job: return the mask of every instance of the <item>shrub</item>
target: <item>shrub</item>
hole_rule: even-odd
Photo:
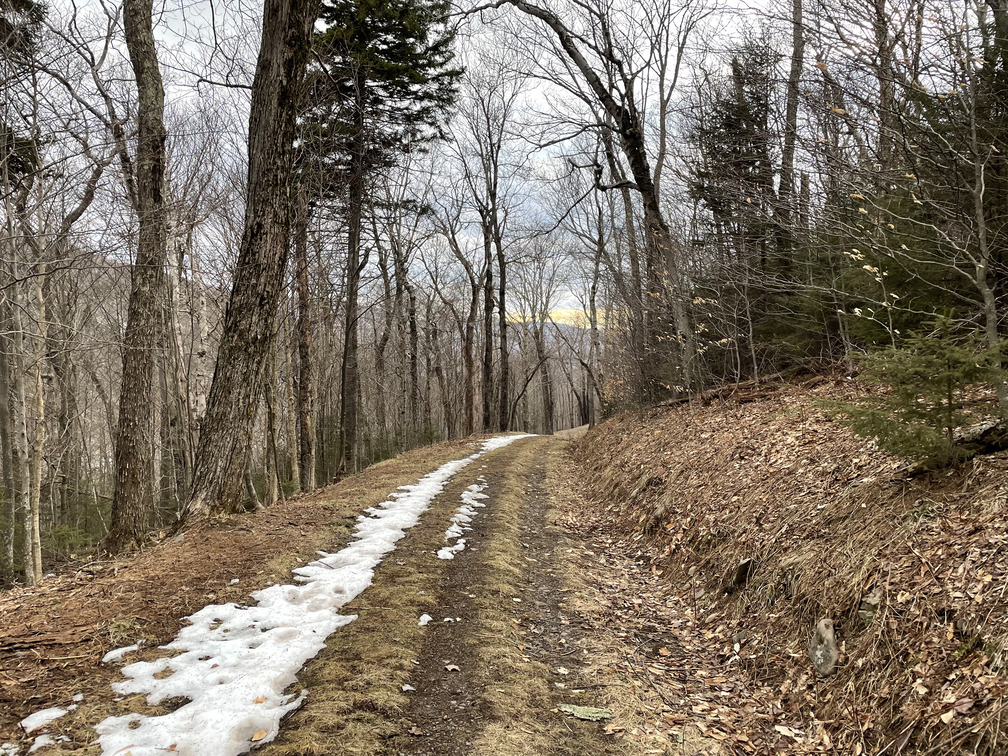
[[[880,448],[915,461],[926,467],[941,467],[957,461],[954,431],[974,419],[967,411],[967,390],[973,386],[992,383],[997,376],[994,355],[984,348],[976,331],[957,335],[949,318],[937,318],[927,334],[913,334],[904,339],[900,347],[874,351],[858,357],[862,380],[886,387],[883,393],[836,407],[843,421],[858,435],[875,439]]]

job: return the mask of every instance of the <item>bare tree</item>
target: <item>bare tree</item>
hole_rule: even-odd
[[[317,0],[264,0],[263,33],[252,91],[248,156],[248,184],[244,228],[234,281],[225,316],[218,356],[194,464],[193,487],[186,513],[190,517],[203,517],[219,507],[235,503],[240,495],[238,485],[248,458],[251,434],[264,376],[264,363],[273,337],[275,316],[287,261],[290,204],[285,194],[293,175],[293,149],[298,101],[312,40],[312,30],[318,7]]]

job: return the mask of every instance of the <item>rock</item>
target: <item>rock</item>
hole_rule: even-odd
[[[833,620],[824,617],[818,624],[809,648],[809,655],[819,674],[823,677],[827,677],[835,673],[839,655],[839,650],[834,633]]]
[[[739,587],[743,585],[751,576],[754,570],[754,561],[750,558],[745,558],[736,566],[732,579],[733,586]]]

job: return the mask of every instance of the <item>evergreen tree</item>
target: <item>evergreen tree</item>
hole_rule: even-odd
[[[882,395],[865,397],[854,404],[845,404],[839,408],[844,420],[858,435],[874,438],[882,449],[919,461],[929,467],[951,464],[956,458],[954,435],[956,430],[974,419],[967,411],[967,389],[990,383],[998,377],[992,356],[983,349],[980,338],[974,331],[957,338],[951,320],[941,317],[935,320],[929,333],[909,335],[899,348],[873,351],[860,358],[862,380],[885,387]]]
[[[445,23],[450,4],[444,0],[324,0],[319,17],[325,26],[316,41],[318,67],[314,71],[310,109],[305,113],[302,125],[309,151],[305,158],[325,197],[336,197],[344,202],[347,227],[347,283],[344,355],[341,368],[340,447],[340,468],[352,467],[356,440],[358,383],[357,350],[358,294],[360,275],[367,259],[361,241],[369,178],[375,171],[394,165],[397,156],[419,147],[442,134],[442,125],[455,98],[460,70],[452,66],[454,33]]]
[[[693,166],[689,186],[692,195],[710,211],[717,233],[728,236],[738,258],[743,261],[758,252],[761,262],[765,264],[772,202],[774,193],[774,169],[771,158],[775,137],[770,126],[773,73],[779,56],[764,43],[749,41],[737,50],[730,63],[731,73],[708,104],[709,112],[699,119],[690,136],[700,156]]]
[[[30,174],[37,167],[38,147],[35,137],[25,135],[17,123],[18,117],[16,112],[12,112],[11,103],[16,97],[9,91],[12,85],[17,83],[27,70],[36,47],[41,26],[46,14],[46,6],[33,0],[0,0],[0,78],[3,88],[8,91],[4,98],[4,112],[0,116],[0,159],[3,163],[5,181],[14,182]]]

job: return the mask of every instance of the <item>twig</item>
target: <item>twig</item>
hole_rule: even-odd
[[[993,711],[984,719],[962,730],[958,733],[943,741],[922,754],[920,756],[929,756],[942,750],[947,746],[951,745],[961,738],[975,731],[982,726],[986,724],[1002,711],[1008,707],[1008,701],[1005,701]]]

